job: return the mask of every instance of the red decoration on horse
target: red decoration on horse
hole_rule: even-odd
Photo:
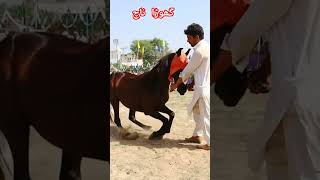
[[[234,26],[239,20],[245,12],[247,9],[249,5],[249,1],[247,0],[214,0],[211,4],[211,31],[213,31],[217,28],[222,26],[223,25],[229,25]]]

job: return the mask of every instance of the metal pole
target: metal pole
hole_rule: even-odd
[[[34,0],[34,9],[35,23],[35,28],[37,31],[38,27],[38,0]]]
[[[23,17],[22,22],[24,26],[25,24],[25,4],[26,3],[22,2],[22,19]]]
[[[86,26],[86,33],[88,44],[90,40],[89,37],[89,7],[87,10],[86,23],[87,21]]]

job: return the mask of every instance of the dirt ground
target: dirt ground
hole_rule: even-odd
[[[30,175],[32,180],[59,180],[59,175],[61,160],[62,151],[58,148],[54,146],[41,137],[33,128],[31,128],[30,143],[30,153],[29,151],[30,159]],[[95,160],[94,159],[84,158],[82,162],[81,170],[82,174],[82,180],[109,180],[109,165],[107,162]],[[10,152],[7,148],[3,149],[3,153],[8,157],[11,168],[12,169],[13,164]],[[7,180],[11,180],[13,178],[11,177]]]
[[[161,122],[149,116],[139,113],[136,114],[138,120],[145,124],[152,126],[152,131],[145,131],[128,120],[128,109],[121,105],[120,110],[120,116],[122,125],[131,131],[139,132],[139,138],[135,140],[126,140],[120,137],[119,136],[119,129],[111,124],[111,180],[161,180],[165,179],[176,180],[206,180],[210,179],[210,152],[208,151],[196,149],[196,144],[187,144],[182,141],[185,137],[191,136],[195,125],[194,120],[188,117],[186,107],[190,103],[192,96],[192,92],[188,92],[185,96],[181,96],[176,92],[174,92],[170,94],[170,98],[167,104],[169,108],[173,110],[176,116],[173,122],[170,134],[166,134],[163,140],[153,141],[149,140],[148,137],[152,132],[158,130],[161,126]]]
[[[160,179],[203,180],[210,180],[210,153],[206,151],[196,149],[194,144],[190,144],[182,143],[182,139],[192,134],[194,126],[192,118],[188,117],[186,111],[186,106],[191,101],[192,93],[189,93],[184,96],[180,96],[176,93],[171,94],[168,106],[175,111],[176,115],[170,134],[164,136],[164,139],[160,141],[150,141],[148,138],[152,131],[147,131],[143,130],[128,120],[128,109],[123,106],[120,109],[120,115],[123,125],[128,129],[139,133],[140,137],[136,140],[125,140],[119,136],[119,130],[113,125],[111,125],[111,180],[148,179]],[[212,172],[211,179],[216,180],[266,180],[264,168],[258,175],[258,177],[250,178],[250,173],[247,167],[247,158],[248,160],[247,147],[248,135],[253,129],[263,118],[263,116],[267,95],[255,95],[247,93],[240,102],[238,106],[233,108],[225,107],[219,99],[211,92],[211,128],[212,146],[211,155],[213,160],[211,163]],[[159,129],[161,122],[141,113],[137,113],[137,119],[144,123],[153,127],[153,131]]]
[[[211,114],[214,114],[211,118],[211,133],[213,136],[213,144],[214,150],[212,153],[213,162],[212,163],[213,172],[212,178],[215,180],[266,180],[264,167],[257,177],[249,178],[250,172],[248,168],[248,153],[247,148],[248,136],[258,123],[263,120],[263,115],[265,110],[265,106],[268,95],[256,95],[248,93],[242,98],[237,107],[229,108],[230,107],[225,107],[219,99],[211,93],[211,101],[213,105],[211,107]]]

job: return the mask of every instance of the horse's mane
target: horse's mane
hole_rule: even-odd
[[[91,44],[75,39],[59,34],[50,32],[39,32],[41,31],[35,32],[23,32],[11,31],[6,34],[6,36],[1,40],[0,41],[0,45],[4,43],[4,42],[10,38],[15,34],[36,34],[47,37],[48,39],[52,39],[58,41],[59,41],[63,40],[65,45],[65,43],[69,45],[83,46],[87,46],[91,45]],[[109,38],[109,36],[104,36],[104,37],[95,43],[94,44],[98,43],[102,40]]]
[[[64,41],[64,43],[62,45],[81,47],[90,46],[94,46],[102,42],[103,41],[109,41],[110,37],[109,36],[105,36],[94,43],[92,44],[75,39],[59,34],[47,32],[36,32],[36,33],[47,37],[56,41]]]
[[[36,32],[36,33],[47,37],[50,38],[57,40],[63,40],[67,42],[65,43],[72,43],[82,45],[88,46],[89,44],[85,42],[82,42],[82,41],[67,37],[63,35],[55,33],[47,32]]]
[[[163,61],[167,61],[168,60],[169,62],[170,58],[172,61],[172,59],[175,54],[176,53],[170,53],[168,54],[167,54],[159,59],[157,63],[150,71],[154,71],[158,70],[159,67]],[[171,65],[171,62],[170,63]]]

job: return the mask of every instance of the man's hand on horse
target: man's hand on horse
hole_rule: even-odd
[[[182,79],[180,76],[177,81],[178,82],[174,82],[176,83],[170,85],[170,92],[174,91],[177,87],[180,87],[178,86],[182,83]]]
[[[175,84],[176,83],[171,83],[170,86],[170,92],[174,91],[177,87]]]

